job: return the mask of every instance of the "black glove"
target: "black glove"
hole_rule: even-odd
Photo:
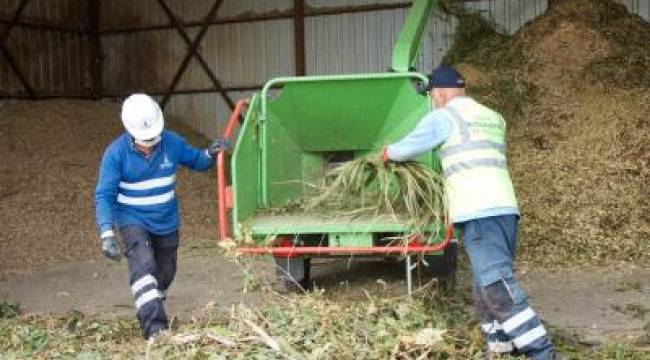
[[[121,251],[118,244],[117,240],[115,236],[106,236],[101,239],[101,243],[102,251],[103,255],[108,258],[115,261],[120,261],[121,257]]]
[[[221,138],[215,140],[207,147],[208,155],[214,158],[219,152],[223,150],[230,151],[232,147],[232,146],[231,142],[227,139]]]

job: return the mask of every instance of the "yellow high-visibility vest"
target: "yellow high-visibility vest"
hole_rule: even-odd
[[[453,100],[440,110],[448,117],[452,125],[450,137],[440,146],[438,155],[441,161],[449,205],[449,212],[452,223],[470,220],[473,214],[496,208],[518,208],[513,186],[507,169],[505,136],[506,124],[501,115],[468,97],[461,97]]]

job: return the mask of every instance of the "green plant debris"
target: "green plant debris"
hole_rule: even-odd
[[[6,300],[1,300],[0,303],[0,319],[13,318],[15,318],[19,313],[19,304],[10,302]]]
[[[413,234],[430,234],[432,238],[440,236],[446,221],[447,201],[444,190],[444,180],[439,173],[422,163],[416,161],[400,162],[389,162],[384,165],[380,155],[369,155],[341,163],[334,167],[326,169],[323,179],[318,184],[309,183],[305,184],[307,189],[303,198],[293,201],[285,206],[261,209],[257,215],[280,215],[296,213],[313,215],[318,217],[333,219],[341,222],[359,220],[370,223],[388,218],[404,225],[408,232],[394,238],[386,238],[393,243],[409,241]],[[241,236],[236,240],[240,243],[254,243],[251,233],[250,223],[243,223],[240,229]],[[276,235],[268,235],[261,243],[269,246],[277,239]]]
[[[305,295],[283,295],[267,292],[265,304],[255,309],[235,305],[230,311],[207,310],[200,318],[179,323],[177,330],[162,336],[155,345],[150,346],[140,337],[136,319],[100,320],[73,314],[79,321],[73,329],[66,328],[71,317],[20,317],[0,320],[0,354],[9,359],[47,359],[51,358],[78,359],[128,359],[139,358],[162,359],[365,359],[481,359],[483,349],[482,337],[468,309],[469,298],[442,296],[434,287],[420,292],[415,298],[397,297],[381,299],[368,296],[345,303],[338,299],[332,300],[321,290]],[[609,343],[599,347],[583,345],[576,337],[551,328],[551,335],[561,351],[571,359],[621,359],[638,360],[647,359],[647,348],[629,343]]]
[[[309,211],[315,210],[350,216],[365,214],[379,215],[389,215],[397,219],[403,219],[414,233],[421,233],[427,230],[437,233],[443,224],[447,209],[447,205],[444,189],[444,181],[440,175],[425,165],[416,161],[402,162],[390,162],[384,165],[380,156],[368,156],[345,162],[326,172],[323,182],[316,187],[318,194],[306,201],[305,208]],[[436,229],[428,229],[432,224]]]

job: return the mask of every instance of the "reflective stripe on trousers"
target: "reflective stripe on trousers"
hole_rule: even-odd
[[[511,341],[515,349],[529,357],[538,360],[544,360],[551,359],[554,353],[553,347],[539,318],[528,304],[527,297],[514,277],[512,269],[515,254],[518,216],[514,215],[491,217],[473,220],[460,224],[463,231],[463,245],[469,257],[477,293],[477,308],[485,323],[495,322],[501,325],[505,341]],[[490,339],[488,328],[488,348]]]
[[[487,341],[487,347],[489,352],[494,353],[510,353],[514,350],[513,346],[512,341],[508,340],[507,336],[503,330],[502,325],[497,321],[495,320],[491,323],[487,323],[481,324],[481,328],[482,332],[486,335]]]
[[[547,341],[546,334],[547,336],[546,330],[533,310],[528,306],[522,310],[517,312],[503,322],[503,327],[504,331],[512,340],[513,345],[519,350],[525,353],[527,350],[534,349],[536,343]]]
[[[129,225],[121,228],[120,231],[124,240],[126,249],[125,254],[128,260],[131,288],[143,336],[147,338],[159,331],[166,329],[168,322],[164,307],[164,292],[171,284],[175,275],[178,240],[178,231],[163,235],[155,235],[138,226]]]

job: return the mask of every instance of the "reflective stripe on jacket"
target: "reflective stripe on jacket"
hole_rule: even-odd
[[[179,228],[178,203],[175,195],[176,181],[176,171],[179,164],[201,172],[213,166],[214,160],[203,150],[192,147],[182,137],[166,129],[162,134],[162,138],[148,158],[144,156],[134,147],[132,137],[126,132],[111,143],[105,152],[100,167],[98,180],[95,193],[96,214],[99,234],[110,232],[113,226],[137,225],[154,234],[163,235],[174,231]]]
[[[517,203],[512,183],[507,168],[505,134],[506,123],[501,115],[468,97],[463,97],[449,103],[441,110],[452,123],[452,130],[449,138],[439,147],[439,156],[441,161],[449,203],[449,211],[451,219],[455,223],[470,220],[477,214],[492,209],[501,209],[505,213],[518,213]]]

